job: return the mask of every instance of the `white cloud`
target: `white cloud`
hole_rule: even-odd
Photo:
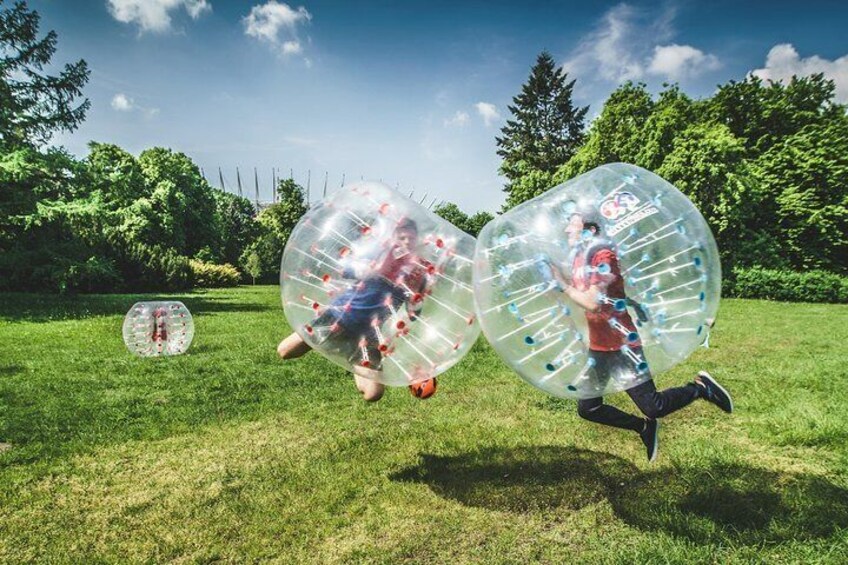
[[[777,44],[769,51],[764,68],[753,70],[752,74],[764,80],[781,81],[788,81],[793,76],[807,76],[818,73],[823,73],[826,78],[834,81],[836,87],[835,98],[837,102],[848,103],[848,54],[832,61],[815,55],[802,59],[792,44]]]
[[[476,110],[483,119],[485,125],[489,126],[501,117],[495,105],[487,102],[479,102],[475,104]]]
[[[563,64],[565,70],[583,77],[597,73],[601,78],[611,81],[618,82],[640,78],[644,73],[643,57],[649,42],[670,36],[666,18],[661,18],[654,22],[646,21],[646,14],[626,4],[619,4],[607,11],[595,29],[580,40],[577,48]]]
[[[131,111],[134,107],[133,101],[124,94],[122,93],[117,93],[113,98],[111,102],[111,106],[114,110],[126,112]]]
[[[296,40],[292,41],[287,41],[282,44],[282,51],[284,55],[293,54],[298,54],[302,52],[302,47],[299,41]]]
[[[206,11],[211,11],[211,4],[206,0],[107,0],[107,6],[111,15],[117,20],[123,23],[133,23],[139,25],[139,32],[164,32],[171,29],[171,19],[170,12],[178,9],[184,8],[191,18],[196,19]]]
[[[295,10],[287,4],[278,2],[274,0],[268,0],[265,4],[254,6],[249,13],[243,20],[246,35],[253,37],[274,47],[283,55],[301,54],[303,50],[298,34],[298,26],[312,20],[312,16],[303,5]]]
[[[649,74],[662,75],[673,80],[692,77],[705,71],[718,68],[720,64],[718,58],[689,45],[666,44],[675,34],[673,23],[677,10],[670,4],[658,14],[649,10],[635,8],[623,3],[612,7],[604,14],[596,28],[581,39],[578,46],[562,64],[564,70],[585,82],[609,81],[616,84],[629,80],[639,80]]]
[[[314,138],[303,137],[297,136],[285,136],[281,139],[287,143],[294,146],[307,147],[313,147],[318,144],[318,140]]]
[[[122,112],[132,112],[136,111],[141,113],[148,119],[152,118],[159,114],[159,109],[144,107],[136,104],[134,100],[123,93],[119,93],[114,95],[111,101],[111,106],[115,111]]]
[[[452,117],[444,120],[444,127],[463,127],[469,123],[470,117],[468,113],[463,111],[457,111]]]
[[[662,75],[674,81],[696,76],[706,71],[715,70],[721,66],[717,57],[711,54],[706,54],[700,50],[688,45],[670,44],[672,45],[658,46],[654,47],[654,54],[648,66],[648,72],[655,75]]]

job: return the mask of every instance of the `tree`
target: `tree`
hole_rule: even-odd
[[[586,142],[573,157],[559,169],[554,177],[554,184],[558,184],[607,163],[618,162],[635,163],[643,146],[643,130],[654,109],[654,103],[644,84],[640,83],[636,84],[628,81],[614,91],[606,102],[599,117],[593,122]]]
[[[827,269],[844,275],[848,274],[848,117],[844,115],[827,125],[810,125],[774,145],[754,162],[757,181],[771,205],[760,212],[768,219],[766,225],[775,241],[780,241],[783,254],[795,269]]]
[[[258,236],[259,227],[255,219],[256,211],[248,199],[218,190],[212,189],[216,204],[217,226],[221,242],[220,258],[222,262],[236,265],[243,252],[252,241]]]
[[[550,188],[559,183],[555,179],[555,175],[547,171],[533,170],[528,169],[522,176],[518,178],[511,184],[510,193],[503,207],[504,212],[515,206],[542,194]],[[521,166],[520,170],[525,170]]]
[[[55,131],[74,131],[83,120],[91,103],[86,99],[76,104],[89,75],[86,62],[82,60],[66,65],[58,75],[44,74],[43,69],[49,65],[56,50],[57,36],[53,30],[42,38],[38,37],[40,18],[37,12],[29,10],[25,2],[16,2],[12,7],[0,10],[0,150],[28,146],[38,147],[46,143]]]
[[[686,129],[676,140],[674,149],[656,172],[686,195],[706,219],[716,239],[725,271],[730,272],[732,266],[756,264],[757,260],[767,254],[757,231],[756,216],[760,201],[760,193],[754,189],[744,160],[745,152],[744,141],[732,134],[726,126],[718,124],[696,124]]]
[[[474,237],[478,236],[480,231],[487,223],[493,219],[492,214],[484,211],[478,212],[470,217],[455,204],[450,202],[446,202],[439,205],[433,210],[436,214],[449,222],[461,230]]]
[[[708,119],[726,125],[734,135],[745,140],[746,147],[754,157],[766,151],[785,137],[796,133],[808,125],[828,123],[843,113],[845,108],[833,103],[835,84],[819,73],[806,77],[793,77],[787,83],[771,82],[766,86],[758,77],[751,75],[741,82],[733,81],[719,87],[718,91],[707,103]]]
[[[696,111],[695,106],[689,97],[682,93],[677,85],[671,85],[659,94],[658,100],[654,103],[650,114],[646,120],[638,137],[639,145],[638,152],[635,157],[634,163],[650,170],[655,170],[660,167],[667,156],[673,151],[676,140],[684,130],[696,121]]]
[[[61,149],[51,149],[43,153],[27,146],[4,154],[0,152],[0,208],[0,288],[8,290],[107,290],[113,288],[118,276],[114,265],[105,253],[104,219],[100,202],[90,194],[84,165]]]
[[[284,246],[295,226],[309,209],[306,203],[304,188],[291,179],[283,179],[278,182],[277,191],[279,201],[262,212],[260,223],[264,222],[266,226],[272,227],[281,239]]]
[[[449,222],[456,227],[461,230],[469,233],[468,224],[469,220],[469,216],[464,212],[455,204],[451,202],[443,202],[434,208],[433,212],[437,215]]]
[[[141,167],[137,159],[128,152],[114,144],[100,143],[91,141],[89,145],[89,154],[85,160],[90,178],[92,190],[99,192],[102,200],[110,209],[116,210],[129,206],[138,199],[148,196],[145,180]]]
[[[259,257],[262,275],[268,275],[279,272],[283,252],[289,237],[296,224],[308,210],[305,199],[305,190],[291,179],[279,180],[277,191],[279,197],[278,202],[262,210],[256,219],[259,226],[259,237],[245,249],[239,262],[247,270],[246,266],[251,254],[256,253]]]
[[[7,288],[60,287],[72,271],[79,273],[95,263],[86,260],[94,250],[87,249],[74,230],[78,228],[91,233],[97,229],[79,220],[92,214],[91,203],[69,204],[77,197],[86,198],[90,188],[82,180],[85,176],[85,168],[62,149],[40,150],[55,131],[73,131],[84,118],[89,101],[76,102],[89,75],[85,61],[66,65],[58,75],[45,74],[44,68],[49,67],[56,48],[57,35],[52,30],[41,39],[38,32],[40,17],[23,2],[17,2],[10,8],[3,8],[0,0],[0,286]]]
[[[211,188],[201,175],[198,167],[185,154],[158,147],[141,152],[138,161],[145,183],[145,197],[137,199],[130,208],[129,222],[137,222],[134,232],[144,242],[150,245],[159,245],[172,248],[181,255],[193,256],[205,247],[216,250],[220,249],[220,235],[215,226],[216,205]]]
[[[246,273],[252,277],[253,284],[255,285],[256,279],[262,275],[262,270],[261,259],[256,250],[251,250],[247,255],[244,264],[244,269]]]
[[[498,155],[504,159],[499,171],[509,180],[504,190],[509,194],[507,208],[526,200],[526,195],[514,196],[514,186],[522,177],[535,171],[552,174],[572,157],[583,142],[584,119],[589,107],[578,108],[573,105],[572,96],[575,80],[567,82],[567,73],[556,67],[553,57],[547,52],[543,51],[532,68],[527,82],[523,85],[520,93],[513,98],[513,105],[508,106],[512,116],[501,130],[502,136],[496,138]]]
[[[469,232],[473,237],[478,237],[480,232],[483,228],[487,224],[495,218],[491,213],[484,211],[479,211],[470,217],[468,222]]]

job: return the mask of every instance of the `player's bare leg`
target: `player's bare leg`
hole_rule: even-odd
[[[297,333],[293,333],[280,342],[277,348],[277,352],[280,357],[284,359],[293,359],[302,356],[311,350],[311,348]]]
[[[379,371],[359,366],[354,367],[354,379],[356,387],[363,396],[363,399],[369,402],[377,402],[383,395],[385,390],[385,386],[373,379],[379,375]]]

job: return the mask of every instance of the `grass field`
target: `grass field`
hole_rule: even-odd
[[[659,461],[649,466],[635,434],[595,426],[577,418],[574,403],[545,396],[514,376],[481,338],[469,356],[440,380],[440,392],[430,401],[417,401],[404,389],[391,389],[379,404],[363,403],[345,372],[314,354],[283,365],[275,356],[275,344],[287,331],[276,287],[262,286],[180,295],[195,316],[196,338],[188,354],[176,358],[140,359],[128,354],[120,338],[123,315],[139,296],[115,295],[68,298],[15,294],[0,295],[0,443],[0,560],[7,562],[377,562],[476,563],[575,562],[848,562],[848,307],[724,300],[709,349],[701,349],[685,364],[658,378],[659,386],[683,383],[701,367],[711,371],[734,393],[736,412],[730,417],[702,401],[664,420]],[[611,401],[627,407],[626,395],[616,395]]]

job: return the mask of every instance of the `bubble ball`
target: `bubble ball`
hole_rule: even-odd
[[[719,304],[721,277],[717,246],[704,218],[684,194],[659,176],[631,164],[607,164],[555,187],[493,220],[480,232],[475,253],[474,278],[476,308],[485,335],[502,358],[526,381],[549,394],[565,398],[592,398],[631,388],[683,361],[705,340]]]
[[[335,363],[362,376],[392,386],[407,386],[442,374],[464,356],[480,333],[473,304],[472,268],[475,239],[433,213],[382,183],[363,182],[345,186],[310,209],[293,230],[285,248],[281,265],[281,291],[284,313],[290,325],[308,345]]]
[[[123,324],[123,339],[128,349],[133,353],[143,357],[174,355],[183,354],[191,344],[194,334],[194,326],[192,316],[184,304],[178,301],[157,301],[153,302],[136,302],[126,315]]]

